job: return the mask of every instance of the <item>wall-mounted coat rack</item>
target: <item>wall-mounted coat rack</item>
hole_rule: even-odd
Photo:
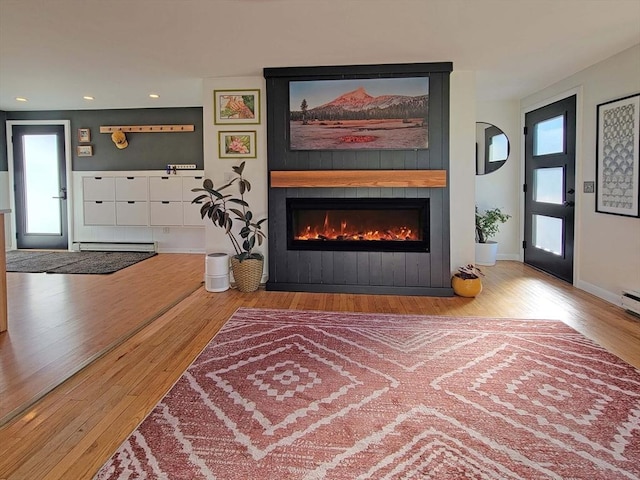
[[[148,133],[160,133],[183,132],[194,132],[194,125],[123,125],[121,126],[100,126],[100,133],[112,133],[119,130],[123,132]]]

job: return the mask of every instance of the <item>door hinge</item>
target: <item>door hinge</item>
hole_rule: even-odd
[[[523,184],[523,192],[526,193],[527,191],[527,184]]]
[[[525,125],[525,127],[523,127],[523,134],[526,136],[528,133],[528,129]]]
[[[525,249],[527,248],[527,243],[528,242],[524,241],[522,243],[522,248]]]

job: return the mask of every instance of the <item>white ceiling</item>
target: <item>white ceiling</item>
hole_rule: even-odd
[[[92,109],[191,106],[202,106],[202,78],[261,75],[264,67],[340,65],[453,61],[454,70],[476,70],[478,100],[519,99],[640,42],[640,0],[0,0],[0,110]],[[17,95],[28,98],[27,104],[15,101]],[[83,95],[94,95],[95,101],[82,100]],[[147,96],[152,92],[161,95],[156,101]]]

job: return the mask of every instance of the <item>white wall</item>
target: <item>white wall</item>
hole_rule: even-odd
[[[523,112],[569,90],[581,88],[582,94],[578,101],[578,151],[576,181],[576,286],[619,305],[618,297],[623,289],[629,288],[640,291],[640,219],[595,213],[595,194],[583,194],[583,182],[596,180],[596,113],[598,104],[640,92],[640,44],[624,51],[522,100],[521,107]]]
[[[450,217],[451,231],[450,235],[451,261],[451,269],[453,273],[460,266],[475,262],[475,209],[475,161],[476,83],[475,72],[453,70],[450,79],[450,170],[449,174],[450,192]]]
[[[506,223],[500,225],[500,232],[492,239],[498,242],[498,260],[520,260],[520,196],[521,192],[520,165],[521,134],[520,121],[520,106],[518,101],[496,101],[494,102],[477,102],[476,107],[476,121],[490,123],[503,130],[509,140],[510,146],[510,154],[504,165],[498,170],[485,175],[475,176],[475,186],[476,190],[475,201],[481,211],[492,208],[499,207],[504,212],[512,216]]]
[[[232,166],[240,164],[240,160],[226,159],[219,159],[218,154],[218,131],[256,131],[257,159],[246,159],[244,175],[251,184],[252,190],[246,198],[256,219],[268,216],[267,150],[266,131],[266,99],[265,80],[261,75],[251,77],[232,77],[206,78],[203,83],[204,149],[204,157],[205,177],[211,179],[215,186],[221,186],[226,183],[225,175],[233,174]],[[261,124],[241,125],[214,125],[213,94],[214,90],[236,90],[239,89],[261,89]],[[221,252],[235,254],[232,244],[222,229],[213,226],[209,221],[206,226],[205,243],[206,253]],[[268,240],[256,250],[264,254],[265,258],[263,281],[266,281],[266,272],[268,272]],[[263,223],[263,229],[268,236],[267,226]],[[238,190],[228,190],[235,194]]]

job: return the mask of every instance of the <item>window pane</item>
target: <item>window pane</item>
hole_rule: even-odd
[[[564,115],[552,118],[536,124],[534,131],[534,156],[564,152]]]
[[[499,134],[491,137],[491,141],[489,147],[489,162],[503,161],[507,159],[508,155],[508,142],[507,138],[505,134]]]
[[[557,255],[563,255],[563,223],[562,219],[540,215],[533,215],[533,241],[535,247]]]
[[[24,163],[26,218],[26,233],[33,234],[61,234],[61,221],[60,200],[53,198],[60,195],[60,189],[58,173],[57,144],[57,135],[24,135],[23,140],[24,150],[23,155]]]
[[[542,168],[534,170],[534,189],[533,196],[534,201],[539,202],[558,204],[562,204],[564,200],[563,192],[564,188],[564,168],[560,167]]]

